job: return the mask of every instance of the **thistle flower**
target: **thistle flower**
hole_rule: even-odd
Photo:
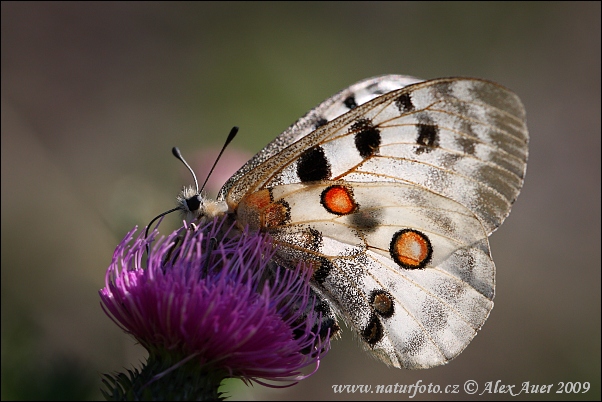
[[[297,382],[317,371],[320,359],[329,348],[329,337],[320,338],[319,317],[314,308],[309,285],[310,271],[300,266],[294,270],[275,268],[270,261],[275,249],[267,236],[244,231],[235,236],[233,226],[223,231],[224,218],[216,218],[201,228],[186,227],[155,243],[149,254],[146,269],[142,266],[146,249],[156,236],[156,231],[146,239],[141,233],[134,241],[135,229],[128,233],[118,246],[106,274],[105,287],[100,292],[102,309],[122,328],[149,351],[148,361],[141,371],[128,369],[129,374],[105,375],[105,398],[114,399],[219,399],[220,395],[217,390],[223,378],[233,377],[268,385],[265,381]],[[307,375],[302,374],[301,369],[315,363],[315,369]]]

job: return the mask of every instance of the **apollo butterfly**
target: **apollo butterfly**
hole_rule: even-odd
[[[367,349],[387,364],[412,369],[427,368],[447,363],[465,348],[485,322],[494,304],[495,270],[487,238],[504,221],[522,186],[528,153],[528,136],[524,107],[516,95],[494,82],[469,78],[447,78],[424,81],[408,76],[390,75],[362,80],[321,103],[267,145],[226,182],[214,202],[206,199],[193,189],[185,189],[179,196],[179,208],[193,219],[232,213],[239,226],[269,233],[278,245],[275,262],[284,267],[294,267],[301,261],[312,263],[312,288],[324,301],[315,307],[324,313],[326,326],[333,332],[338,329],[335,312],[354,328]]]

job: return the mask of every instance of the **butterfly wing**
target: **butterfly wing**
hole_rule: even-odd
[[[218,199],[224,199],[227,193],[234,183],[268,159],[320,127],[355,108],[377,97],[394,90],[422,81],[418,78],[401,75],[384,75],[363,80],[341,91],[323,102],[314,108],[274,139],[237,171],[225,184],[218,195]]]
[[[485,321],[493,305],[495,268],[490,256],[487,236],[503,222],[522,185],[526,166],[528,137],[523,106],[517,96],[497,84],[477,79],[450,78],[423,82],[392,91],[358,106],[313,131],[261,161],[257,159],[244,174],[228,182],[222,194],[240,223],[271,233],[282,247],[277,253],[280,264],[291,266],[300,261],[311,261],[314,267],[313,281],[358,332],[368,348],[384,361],[397,367],[424,368],[445,363],[461,352]]]
[[[253,168],[224,187],[222,195],[233,209],[247,193],[284,184],[343,179],[352,182],[390,181],[414,184],[456,201],[465,206],[479,218],[489,234],[503,222],[522,187],[528,152],[528,134],[523,104],[514,93],[492,82],[476,79],[449,78],[428,81],[408,86],[385,94],[356,108],[310,133]]]
[[[285,266],[294,266],[301,261],[311,262],[314,270],[313,282],[333,303],[361,337],[368,349],[384,361],[396,367],[425,368],[443,364],[457,355],[465,348],[485,321],[493,305],[495,268],[490,256],[486,232],[477,218],[466,208],[454,201],[413,185],[383,182],[352,184],[342,181],[277,186],[270,190],[271,204],[254,211],[264,222],[278,247],[277,262]],[[250,205],[244,200],[239,210],[243,220]]]

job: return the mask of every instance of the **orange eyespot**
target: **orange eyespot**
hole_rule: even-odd
[[[353,197],[352,190],[348,187],[340,185],[333,185],[324,190],[321,195],[321,203],[327,211],[337,215],[346,215],[354,213],[358,206]]]
[[[404,268],[409,269],[415,269],[424,268],[430,260],[432,255],[432,247],[427,236],[417,230],[409,229],[404,229],[394,234],[390,246],[390,254],[394,261]]]

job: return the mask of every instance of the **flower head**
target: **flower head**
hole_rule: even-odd
[[[314,309],[309,284],[310,273],[301,266],[294,270],[277,268],[270,262],[275,250],[269,238],[261,234],[252,234],[246,231],[236,234],[233,226],[224,230],[224,218],[217,218],[198,229],[192,226],[184,228],[157,242],[151,249],[145,269],[143,261],[147,245],[153,242],[156,232],[147,238],[140,234],[134,241],[134,228],[117,247],[111,264],[106,273],[105,286],[100,292],[102,308],[115,322],[139,341],[149,352],[149,360],[169,361],[175,368],[180,361],[203,372],[223,373],[222,377],[237,377],[247,380],[295,381],[307,377],[301,374],[301,369],[319,360],[329,347],[328,337],[320,340],[320,331],[315,326],[320,320]]]

